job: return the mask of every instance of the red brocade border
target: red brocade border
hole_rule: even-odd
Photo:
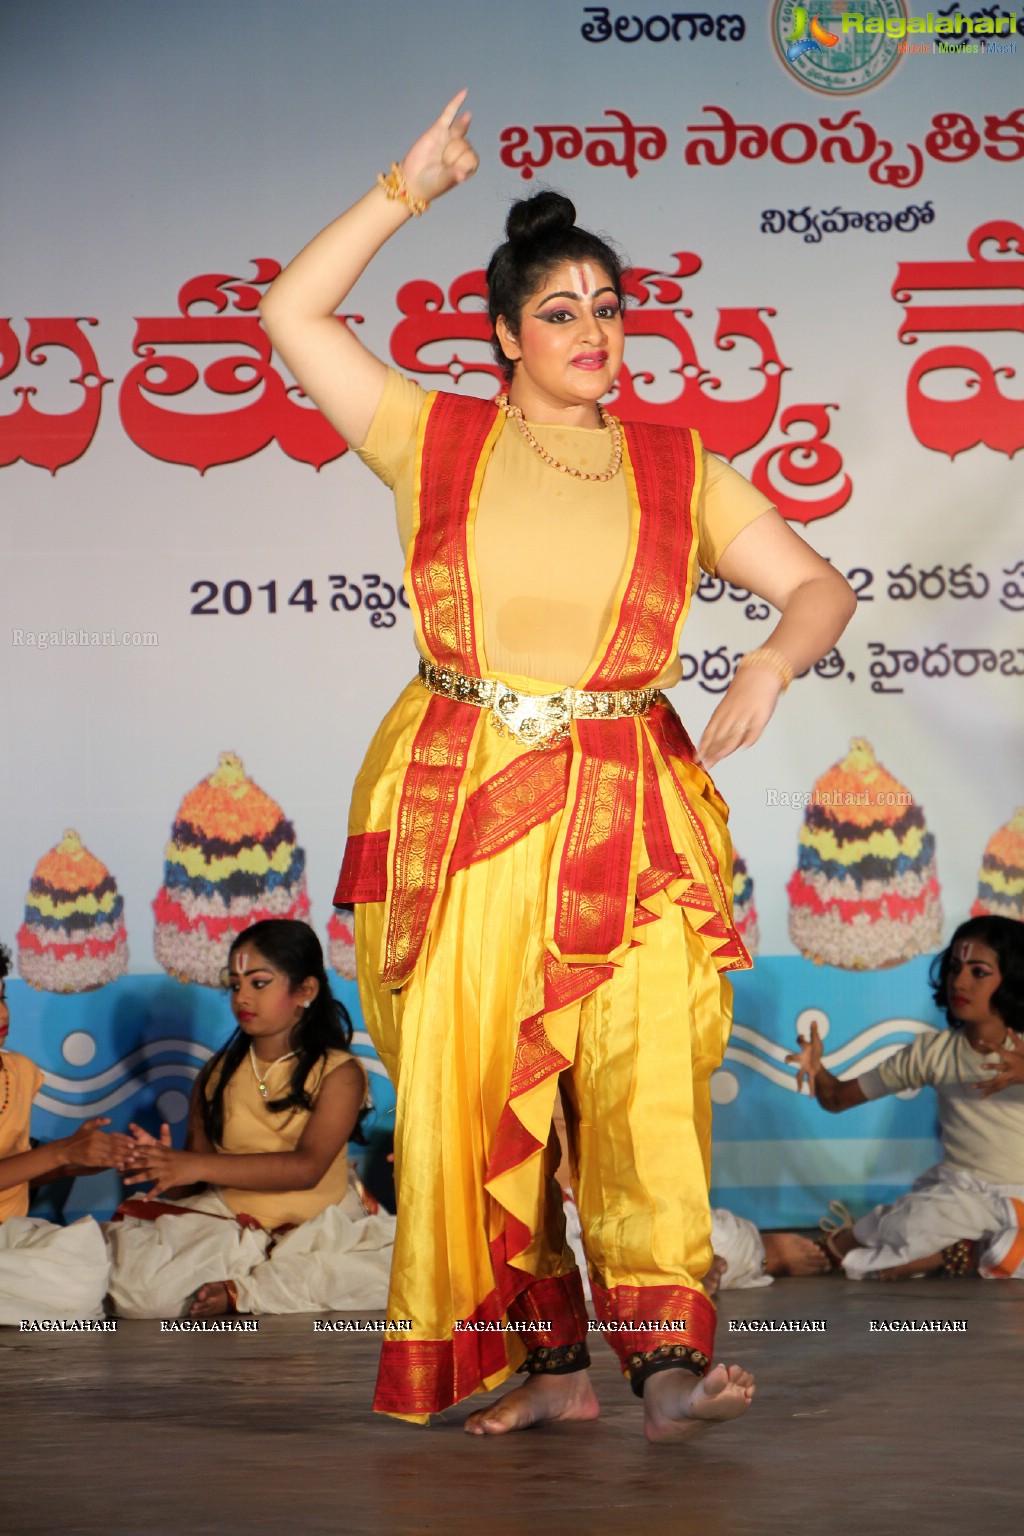
[[[601,1331],[628,1375],[631,1356],[648,1353],[667,1345],[684,1345],[700,1352],[711,1362],[717,1322],[715,1308],[702,1292],[682,1285],[620,1286],[606,1289],[592,1282],[592,1295],[597,1319],[606,1325]]]
[[[523,1336],[529,1350],[540,1348],[558,1348],[587,1340],[589,1321],[580,1272],[576,1268],[568,1274],[541,1279],[528,1286],[508,1305],[509,1321],[532,1325]]]
[[[475,675],[480,675],[468,549],[469,508],[481,458],[497,413],[491,402],[439,393],[429,405],[418,463],[420,488],[417,526],[410,556],[409,576],[418,609],[423,636],[432,661]]]
[[[414,968],[425,938],[445,866],[469,754],[479,719],[476,712],[434,695],[428,704],[413,744],[400,793],[394,849],[389,847],[389,903],[381,984],[399,986]]]
[[[565,803],[570,776],[572,752],[571,743],[566,741],[543,752],[527,751],[501,771],[485,781],[467,797],[449,869],[453,873],[504,851],[533,829],[561,811]]]
[[[387,894],[387,859],[389,832],[385,831],[350,835],[347,840],[333,902],[335,906],[384,901]]]
[[[649,424],[626,424],[625,433],[640,506],[639,536],[636,552],[621,600],[616,627],[602,658],[585,683],[588,689],[643,687],[652,675],[658,675],[672,661],[676,632],[689,596],[680,585],[679,574],[688,571],[693,534],[692,496],[695,483],[695,455],[690,433]]]
[[[553,936],[564,959],[597,963],[597,957],[613,953],[622,945],[626,931],[639,773],[638,731],[633,718],[611,721],[576,721],[579,749],[574,803],[567,808],[569,818],[558,873],[558,893]]]
[[[512,1291],[502,1300],[503,1285],[497,1287],[450,1340],[416,1341],[386,1338],[382,1348],[374,1405],[376,1411],[402,1415],[439,1413],[477,1390],[483,1381],[504,1371],[508,1367],[507,1334],[500,1326],[505,1316],[513,1323],[550,1323],[550,1329],[508,1330],[529,1349],[557,1348],[587,1339],[588,1320],[579,1271],[535,1281],[522,1271],[507,1271],[512,1280]],[[500,1260],[494,1264],[496,1276],[508,1269]]]
[[[467,796],[448,869],[449,876],[504,851],[534,828],[558,813],[564,807],[571,764],[571,745],[567,742],[544,753],[526,752]],[[388,830],[348,835],[334,899],[335,906],[386,900],[387,893]]]

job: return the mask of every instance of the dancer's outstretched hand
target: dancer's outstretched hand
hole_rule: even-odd
[[[786,1063],[797,1066],[797,1085],[798,1093],[805,1082],[810,1094],[814,1094],[816,1077],[822,1066],[823,1048],[816,1021],[811,1022],[809,1040],[798,1034],[799,1051],[785,1056]]]
[[[421,136],[402,159],[402,170],[409,190],[430,202],[472,176],[480,163],[467,135],[472,113],[460,111],[468,93],[463,89],[448,103],[435,122]]]
[[[992,1074],[991,1078],[978,1084],[978,1092],[984,1098],[1015,1085],[1024,1084],[1024,1050],[1009,1050],[997,1046],[993,1053],[1000,1058],[998,1064],[986,1062],[981,1063],[982,1069]]]

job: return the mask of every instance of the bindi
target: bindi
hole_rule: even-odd
[[[236,952],[235,961],[235,969],[241,974],[245,974],[248,967],[248,960],[245,951]]]
[[[587,297],[594,289],[595,284],[592,269],[588,266],[582,267],[572,267],[570,270],[573,289],[583,297]]]

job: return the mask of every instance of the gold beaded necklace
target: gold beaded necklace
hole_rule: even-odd
[[[0,1065],[2,1067],[4,1078],[4,1092],[3,1101],[0,1105],[0,1117],[2,1117],[8,1106],[10,1095],[10,1075],[6,1063],[0,1057]]]
[[[507,418],[514,422],[527,445],[548,465],[559,472],[585,482],[606,482],[614,478],[621,468],[623,449],[622,431],[619,422],[598,403],[597,407],[604,428],[609,431],[612,441],[612,452],[608,467],[601,473],[588,473],[563,463],[542,446],[532,433],[520,408],[512,404],[506,394],[500,394],[495,398],[494,405],[505,413]]]

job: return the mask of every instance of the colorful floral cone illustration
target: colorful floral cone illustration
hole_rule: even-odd
[[[977,897],[971,909],[971,916],[991,914],[1024,921],[1024,806],[1016,809],[1010,821],[999,828],[986,845],[979,874]]]
[[[789,930],[792,941],[808,959],[846,969],[871,970],[896,965],[940,947],[942,914],[933,835],[926,829],[924,814],[907,790],[878,763],[869,742],[855,738],[845,759],[828,770],[816,783],[800,834],[797,868],[788,885],[790,900]]]
[[[61,841],[41,858],[34,872],[26,900],[24,922],[17,934],[18,966],[22,979],[41,991],[69,994],[93,990],[127,973],[128,947],[123,917],[123,903],[115,881],[103,863],[84,847],[76,830],[67,830]]]
[[[218,986],[233,937],[253,923],[268,918],[308,919],[310,905],[306,890],[305,853],[297,844],[294,829],[279,806],[246,775],[242,762],[233,752],[220,753],[218,769],[184,796],[165,853],[164,882],[153,903],[156,925],[153,951],[164,969],[181,981]]]

